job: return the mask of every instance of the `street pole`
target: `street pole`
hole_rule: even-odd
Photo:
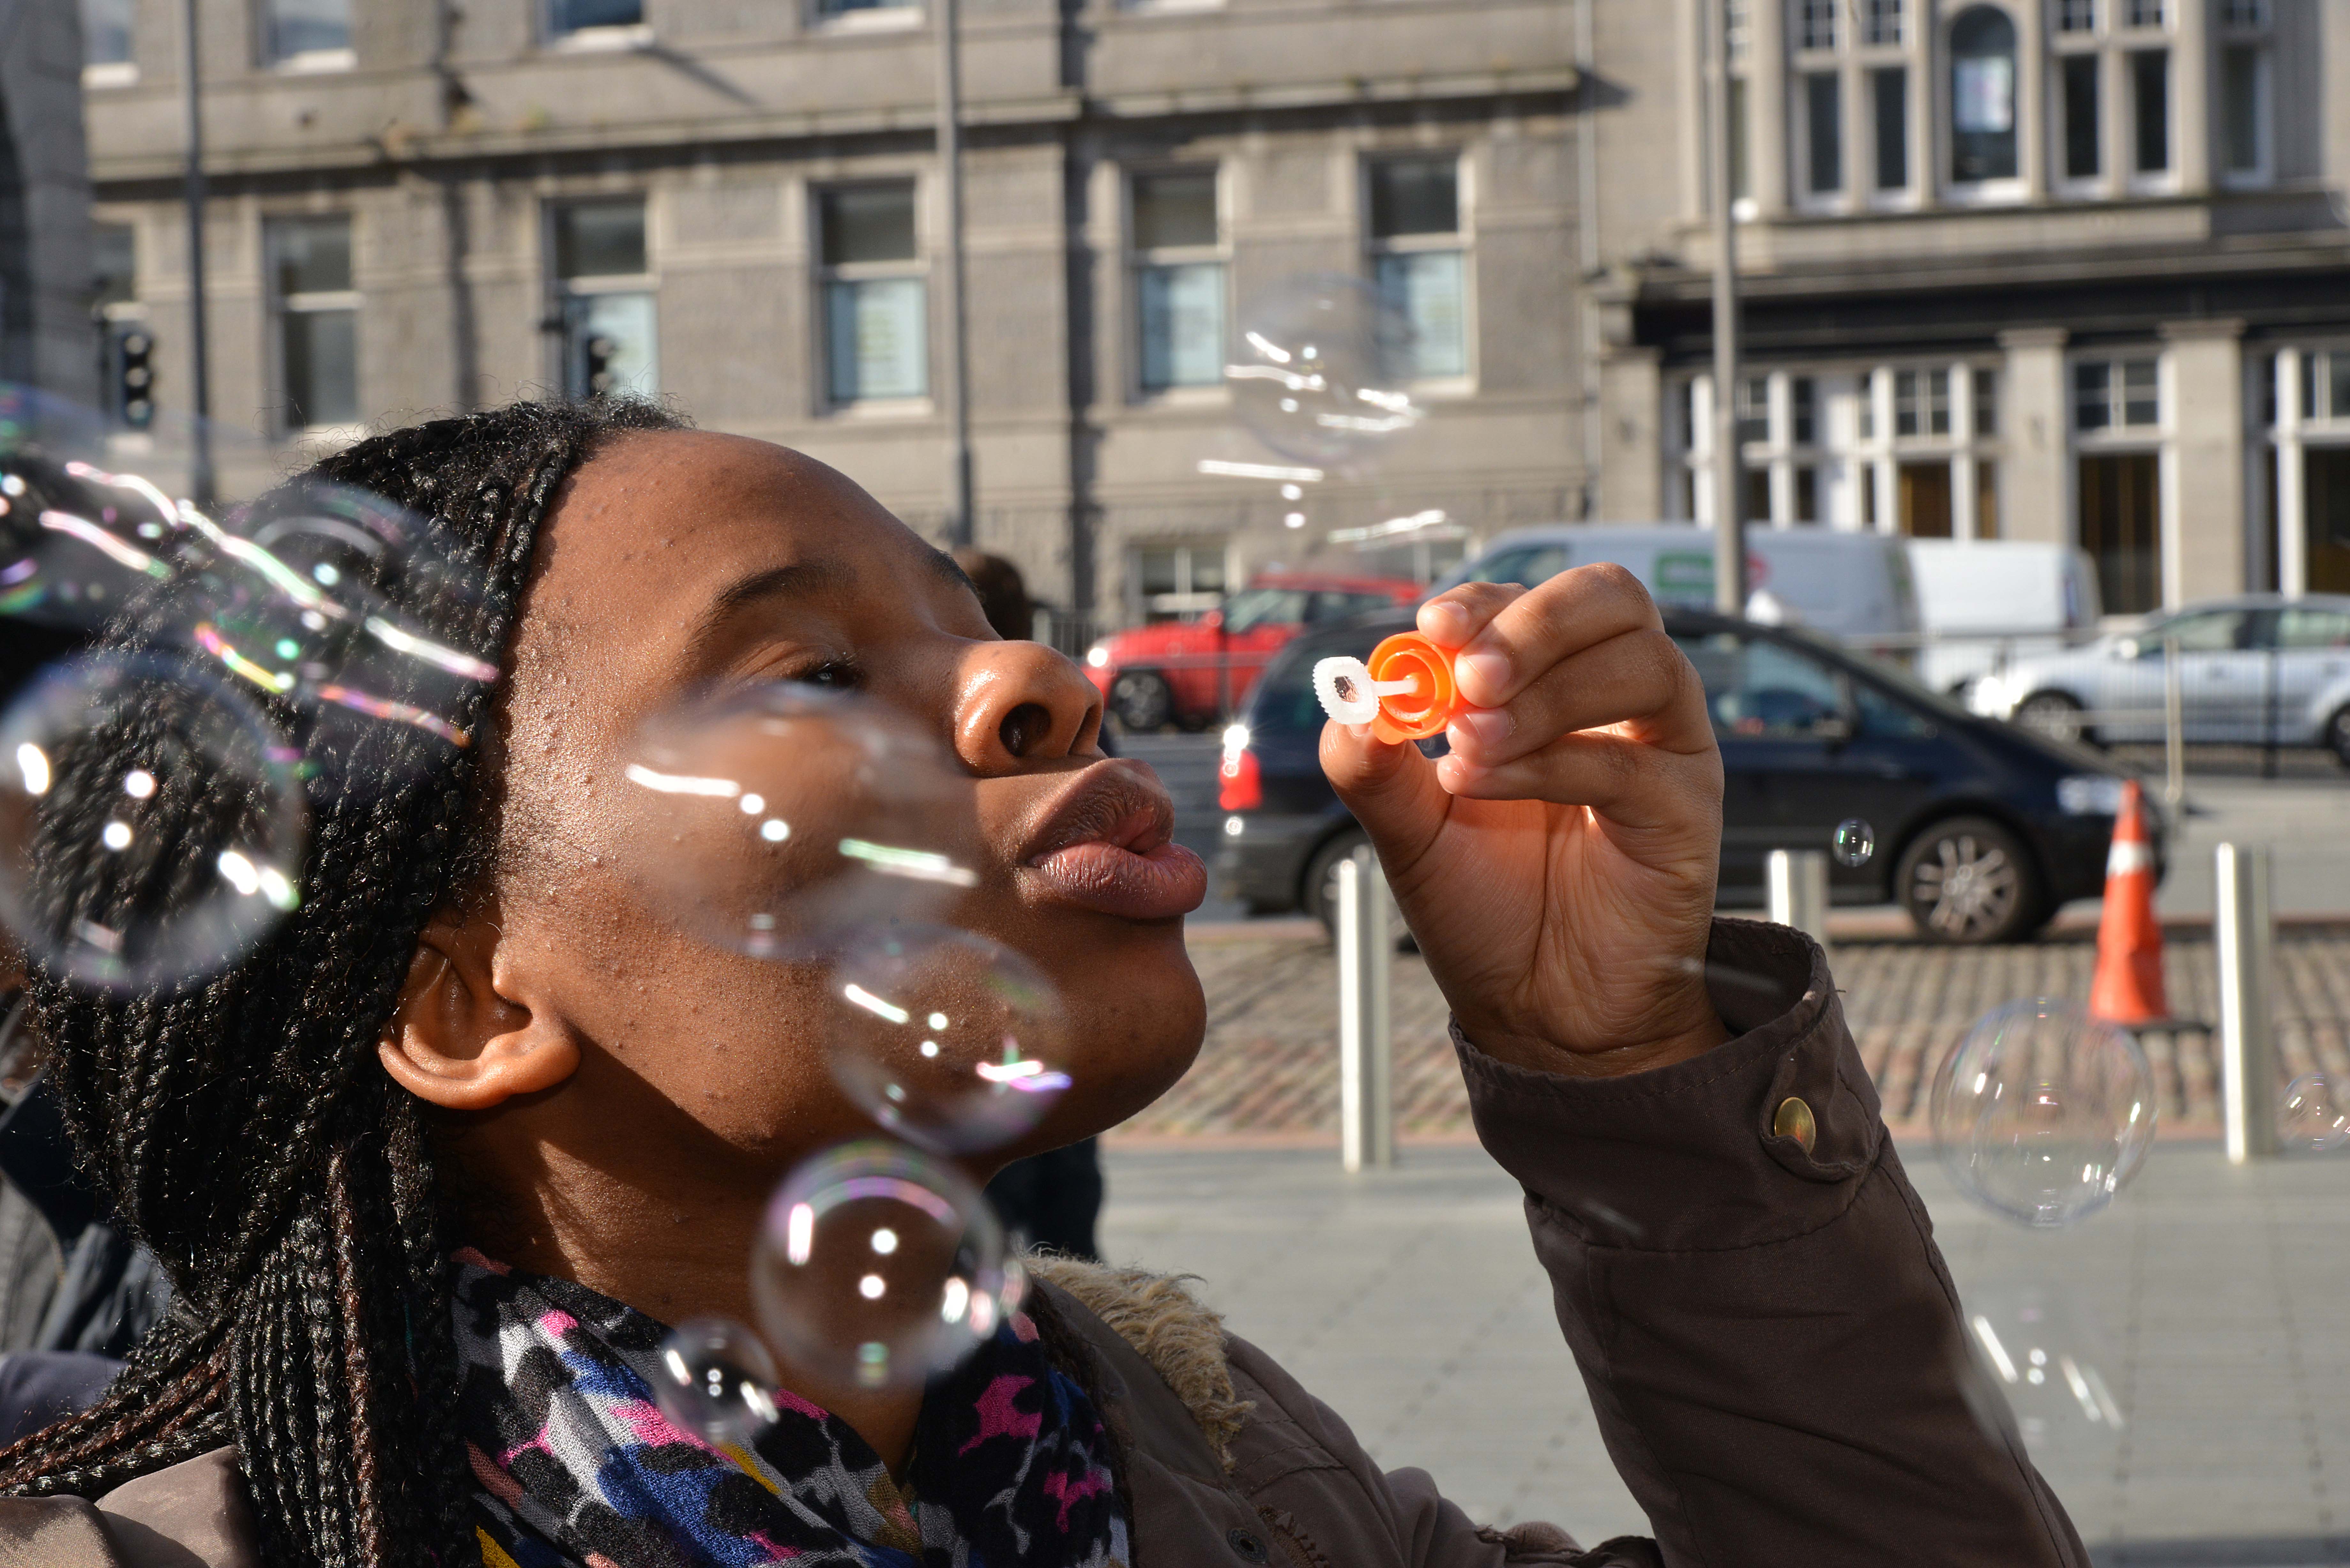
[[[943,375],[945,410],[949,431],[947,542],[952,546],[969,546],[974,538],[974,485],[969,405],[968,345],[964,239],[964,196],[961,153],[958,0],[935,0],[939,48],[939,88],[937,143],[944,188],[946,239],[944,257],[949,321]]]
[[[1336,866],[1337,925],[1336,944],[1339,973],[1341,1166],[1349,1174],[1394,1164],[1390,961],[1393,946],[1388,919],[1389,892],[1375,851],[1366,844]]]
[[[2223,843],[2216,850],[2216,952],[2219,984],[2222,1118],[2226,1155],[2231,1165],[2274,1156],[2278,1149],[2279,1087],[2270,991],[2273,950],[2273,912],[2271,856],[2267,847]]]
[[[1742,525],[1742,465],[1738,439],[1737,389],[1739,384],[1738,310],[1733,181],[1731,164],[1732,144],[1729,0],[1704,0],[1708,37],[1711,108],[1708,152],[1710,203],[1714,222],[1716,251],[1712,285],[1713,379],[1712,462],[1716,608],[1724,615],[1742,616],[1748,597]]]
[[[206,184],[204,173],[199,83],[198,0],[182,0],[182,30],[181,69],[185,144],[184,197],[188,232],[189,332],[192,409],[190,472],[188,477],[189,498],[200,508],[210,509],[217,499],[210,423],[204,249]]]

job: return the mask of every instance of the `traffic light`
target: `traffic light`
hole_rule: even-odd
[[[601,332],[591,332],[583,338],[584,385],[588,397],[607,396],[612,389],[615,379],[611,364],[619,346],[612,337]]]
[[[112,411],[124,428],[141,431],[151,427],[154,413],[154,338],[143,324],[123,323],[109,328]]]

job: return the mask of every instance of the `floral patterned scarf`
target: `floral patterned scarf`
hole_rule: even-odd
[[[474,1478],[477,1532],[488,1568],[1128,1568],[1128,1521],[1109,1466],[1110,1441],[1084,1390],[1051,1365],[1030,1321],[1015,1313],[990,1343],[929,1389],[918,1421],[913,1460],[903,1486],[850,1427],[816,1406],[784,1393],[781,1419],[748,1445],[715,1445],[670,1424],[651,1398],[664,1325],[577,1284],[510,1270],[469,1250],[456,1253],[456,1338],[463,1368],[463,1419]]]

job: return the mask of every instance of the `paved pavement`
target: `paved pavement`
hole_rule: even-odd
[[[1906,1143],[1904,1152],[1970,1307],[1994,1316],[2030,1292],[2075,1326],[2067,1343],[2101,1372],[2126,1421],[2110,1440],[2059,1426],[2040,1442],[2040,1461],[2104,1564],[2350,1564],[2350,1293],[2342,1289],[2350,1249],[2350,1158],[2303,1158],[2232,1170],[2209,1145],[2164,1144],[2111,1210],[2064,1232],[2032,1233],[1972,1209],[1954,1195],[1928,1148]],[[1329,1151],[1213,1148],[1111,1146],[1104,1247],[1114,1261],[1200,1274],[1202,1296],[1338,1410],[1381,1464],[1427,1468],[1475,1519],[1499,1524],[1536,1517],[1563,1523],[1587,1542],[1647,1527],[1608,1462],[1526,1239],[1514,1186],[1473,1146],[1408,1149],[1396,1170],[1347,1179]]]

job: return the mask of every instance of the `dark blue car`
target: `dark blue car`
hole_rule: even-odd
[[[1729,908],[1761,906],[1766,854],[1774,847],[1829,849],[1839,824],[1859,818],[1874,829],[1876,855],[1858,867],[1831,862],[1831,897],[1841,904],[1902,903],[1926,939],[1950,943],[2012,942],[2037,932],[2068,899],[2099,896],[2124,776],[2090,753],[1969,712],[1890,668],[1796,628],[1761,626],[1695,612],[1668,611],[1665,624],[1701,676],[1726,768],[1721,901]],[[1303,909],[1330,922],[1336,865],[1363,838],[1320,772],[1315,753],[1324,717],[1309,686],[1312,664],[1334,654],[1365,655],[1379,639],[1413,624],[1410,610],[1367,617],[1298,638],[1269,670],[1225,740],[1221,803],[1227,815],[1215,868],[1225,893],[1261,913]],[[2148,802],[2158,867],[2165,825]]]

